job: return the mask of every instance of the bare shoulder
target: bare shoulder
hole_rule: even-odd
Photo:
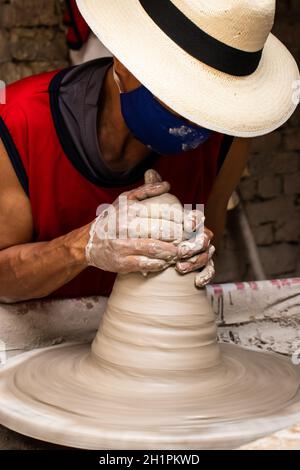
[[[0,250],[19,244],[30,242],[32,240],[33,226],[31,208],[30,202],[19,181],[12,166],[3,143],[0,138],[0,225],[1,229],[0,234]]]

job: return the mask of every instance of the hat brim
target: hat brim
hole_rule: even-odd
[[[239,137],[252,137],[266,134],[276,129],[286,122],[296,109],[297,105],[295,87],[299,78],[299,69],[293,57],[284,45],[271,33],[265,46],[260,64],[254,73],[246,77],[236,77],[218,71],[197,60],[184,51],[161,30],[146,13],[138,0],[77,0],[78,6],[87,23],[112,54],[117,57],[132,74],[158,98],[170,108],[192,122],[215,131]]]

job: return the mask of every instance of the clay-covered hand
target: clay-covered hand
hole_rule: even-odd
[[[196,271],[195,280],[195,285],[200,288],[210,283],[215,274],[214,263],[212,258],[215,252],[215,247],[210,243],[213,237],[213,233],[205,227],[205,217],[202,211],[198,210],[186,211],[183,210],[182,220],[183,224],[183,237],[186,239],[178,245],[178,251],[176,263],[176,270],[182,274],[185,274]],[[153,183],[161,181],[159,174],[153,170],[149,170],[145,176],[145,181],[149,183]]]
[[[192,272],[197,271],[195,278],[195,285],[198,287],[203,287],[211,282],[215,274],[214,263],[212,258],[215,252],[215,247],[211,243],[214,234],[204,226],[205,219],[204,214],[200,211],[196,210],[188,213],[186,216],[190,221],[190,230],[187,237],[188,239],[181,242],[178,247],[178,257],[179,259],[176,264],[176,269],[182,274],[186,274]]]
[[[89,266],[93,266],[103,270],[118,273],[141,272],[145,273],[162,271],[174,263],[177,257],[177,247],[172,243],[173,239],[169,239],[170,233],[178,233],[177,221],[166,220],[153,218],[149,218],[145,201],[149,199],[169,192],[171,186],[166,182],[162,182],[158,174],[153,170],[146,173],[145,178],[145,185],[122,194],[111,206],[104,208],[91,226],[90,233],[90,238],[86,248],[86,257]],[[152,233],[158,233],[157,237],[149,238]]]

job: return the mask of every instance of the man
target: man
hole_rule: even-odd
[[[195,271],[196,286],[204,286],[213,276],[211,239],[213,230],[218,240],[224,226],[227,203],[244,169],[247,157],[247,138],[273,131],[284,123],[297,107],[292,98],[294,81],[300,79],[296,63],[282,44],[269,33],[274,19],[274,1],[223,0],[215,5],[207,2],[132,0],[121,3],[117,0],[77,0],[81,13],[94,32],[114,54],[114,59],[100,59],[75,68],[29,78],[7,87],[7,105],[0,107],[1,164],[0,175],[0,218],[2,230],[0,237],[0,299],[9,302],[50,296],[110,295],[115,273],[140,271],[144,273],[161,271],[173,263],[182,274]],[[121,212],[119,196],[124,193],[129,201],[142,205],[144,200],[166,193],[170,190],[185,204],[206,204],[206,229],[203,237],[176,245],[165,240],[161,232],[156,239],[145,238],[99,238],[97,229],[101,224],[109,222],[109,211],[103,212],[95,219],[97,208],[103,204],[113,204],[117,211]],[[197,211],[189,215],[196,228]],[[157,220],[150,220],[150,226],[157,224]],[[143,186],[143,176],[146,171],[146,182]],[[244,137],[234,141],[231,136]]]

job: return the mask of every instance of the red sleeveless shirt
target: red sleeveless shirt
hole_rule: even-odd
[[[76,161],[72,156],[72,146],[68,139],[64,139],[63,124],[57,104],[60,83],[65,71],[56,71],[24,79],[7,87],[7,103],[0,106],[0,135],[19,180],[28,195],[31,204],[34,228],[34,242],[49,241],[91,222],[95,218],[97,207],[103,203],[112,203],[122,192],[143,184],[142,175],[127,187],[106,187],[90,180],[81,169],[80,161]],[[206,143],[195,150],[172,156],[158,156],[147,165],[156,169],[164,179],[171,183],[172,191],[184,204],[206,203],[218,171],[230,147],[232,139],[215,132]],[[76,297],[92,295],[109,295],[115,278],[114,274],[101,271],[95,268],[88,268],[70,282],[52,294],[52,297]]]

